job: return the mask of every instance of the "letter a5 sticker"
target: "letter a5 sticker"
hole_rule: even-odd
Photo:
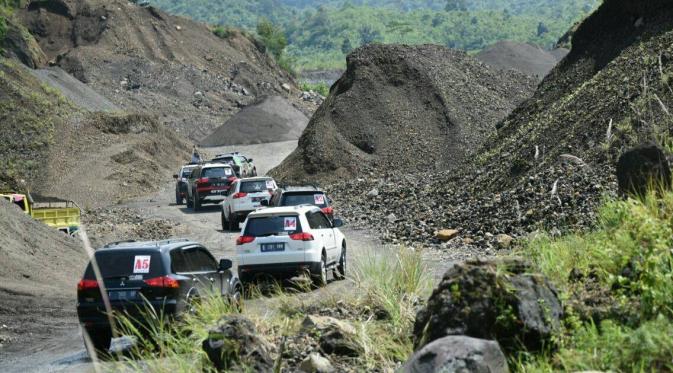
[[[134,262],[133,273],[136,274],[145,274],[149,273],[150,269],[150,264],[151,256],[143,256],[137,255],[139,256],[135,256]]]
[[[293,231],[297,229],[296,217],[285,217],[284,220],[284,230],[287,231]]]

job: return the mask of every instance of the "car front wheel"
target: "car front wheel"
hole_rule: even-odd
[[[238,222],[235,214],[229,214],[229,216],[227,220],[228,221],[228,225],[229,231],[234,231],[238,230]]]
[[[188,208],[192,208],[193,206],[192,199],[188,194],[185,199],[186,199],[186,204]]]
[[[201,207],[201,202],[198,193],[195,193],[194,196],[193,205],[193,209],[194,211],[198,211]]]

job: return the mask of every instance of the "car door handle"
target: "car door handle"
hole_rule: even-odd
[[[215,279],[211,277],[211,278],[208,279],[212,282],[216,281],[215,280]]]

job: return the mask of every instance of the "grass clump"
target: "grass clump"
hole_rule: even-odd
[[[596,231],[553,239],[545,235],[535,235],[519,252],[530,258],[542,272],[555,282],[561,291],[569,316],[564,333],[559,337],[561,349],[548,356],[538,357],[528,362],[515,364],[520,371],[566,371],[599,370],[630,372],[673,371],[673,240],[673,192],[650,192],[642,198],[612,201],[607,201],[599,211],[599,224]]]
[[[213,34],[217,36],[222,39],[228,39],[235,35],[235,31],[234,29],[230,27],[216,26],[216,27],[212,29]]]

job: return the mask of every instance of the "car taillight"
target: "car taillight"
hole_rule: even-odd
[[[324,214],[328,215],[332,215],[333,213],[333,208],[331,207],[326,207],[321,209]]]
[[[157,277],[145,280],[144,281],[147,285],[152,287],[171,288],[179,288],[179,282],[171,277],[166,276]]]
[[[233,195],[234,200],[235,199],[237,199],[242,198],[247,196],[247,193],[242,192],[238,192]]]
[[[201,179],[197,179],[196,183],[198,184],[202,184],[209,183],[209,178],[199,178]]]
[[[292,240],[303,241],[310,241],[314,240],[314,238],[312,234],[304,232],[300,233],[297,233],[289,235],[289,236]]]
[[[95,289],[99,287],[97,280],[83,279],[81,280],[80,280],[77,286],[77,290],[80,291]]]
[[[236,245],[241,245],[253,242],[255,239],[255,237],[253,236],[239,236],[236,241]]]
[[[238,179],[236,178],[238,177],[232,176],[227,179],[230,183],[232,183]]]

